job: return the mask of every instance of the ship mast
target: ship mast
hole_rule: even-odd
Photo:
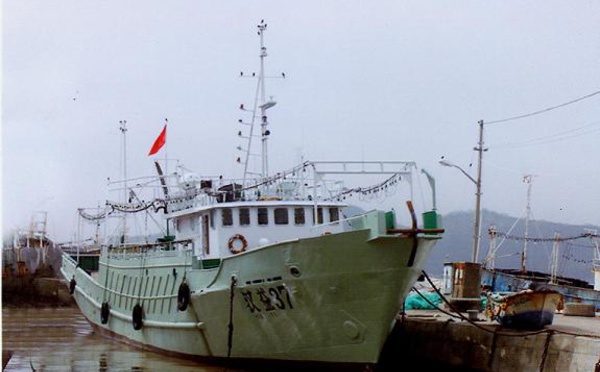
[[[522,253],[521,262],[521,268],[523,274],[527,271],[526,266],[527,255],[527,251],[529,239],[529,224],[531,209],[531,195],[532,183],[533,175],[529,174],[524,176],[523,182],[528,184],[527,195],[526,213],[525,222],[524,244]]]
[[[126,120],[119,121],[120,125],[119,129],[123,135],[123,167],[122,165],[123,171],[123,179],[124,183],[123,188],[123,201],[127,200],[127,160],[126,156],[127,152],[126,147],[126,134],[127,130],[126,125]],[[120,240],[120,243],[123,244],[125,243],[127,227],[127,214],[122,212],[122,232]]]
[[[497,247],[497,236],[498,234],[496,226],[492,226],[488,229],[488,233],[490,241],[487,255],[483,263],[483,268],[495,269],[495,263]]]
[[[592,231],[588,231],[590,238],[595,249],[594,250],[592,268],[594,275],[594,290],[600,291],[600,245],[599,236],[596,230]]]
[[[276,105],[276,101],[271,99],[267,100],[266,96],[265,79],[265,59],[267,56],[267,49],[264,44],[264,33],[267,28],[267,24],[262,19],[260,23],[257,27],[260,38],[260,69],[257,77],[253,72],[250,77],[257,78],[257,84],[251,123],[249,123],[250,127],[250,133],[248,137],[248,145],[246,149],[246,155],[244,165],[244,174],[243,178],[245,183],[248,174],[253,173],[248,170],[249,158],[251,155],[251,149],[254,127],[257,118],[260,118],[261,134],[260,132],[261,144],[261,170],[260,175],[263,179],[268,177],[268,139],[270,132],[268,129],[268,118],[266,112],[268,109]],[[240,109],[245,110],[242,103]],[[247,77],[242,72],[241,77]],[[244,124],[241,119],[240,123]],[[242,137],[241,132],[238,133]]]
[[[553,284],[557,284],[558,268],[559,250],[560,240],[560,234],[556,233],[554,235],[554,239],[551,257],[552,257],[550,275],[551,273],[550,279],[550,283]]]

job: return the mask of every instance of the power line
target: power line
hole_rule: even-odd
[[[507,143],[492,146],[496,149],[525,147],[545,144],[560,141],[566,140],[585,135],[587,135],[593,132],[600,130],[600,122],[595,122],[585,126],[566,131],[561,132],[547,136],[535,138],[518,142]]]
[[[520,119],[536,115],[543,113],[575,103],[594,96],[600,94],[600,90],[587,95],[568,102],[563,103],[556,106],[551,107],[541,110],[521,115],[498,120],[486,121],[487,125],[491,124],[495,124],[510,121]]]

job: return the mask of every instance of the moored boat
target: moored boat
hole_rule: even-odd
[[[33,275],[51,277],[57,276],[60,263],[60,251],[53,240],[50,237],[47,230],[47,212],[43,211],[33,212],[29,227],[24,229],[18,229],[12,232],[8,240],[3,243],[3,277],[7,278],[33,276]]]
[[[18,306],[59,305],[63,304],[61,291],[64,287],[60,280],[61,250],[51,237],[47,230],[47,211],[37,211],[32,214],[31,221],[28,228],[14,229],[3,243],[2,256],[3,269],[2,274],[2,299],[4,304]],[[72,302],[66,295],[67,302]]]
[[[481,273],[481,286],[490,292],[516,292],[528,289],[549,290],[558,292],[562,295],[564,304],[574,303],[592,306],[596,311],[600,311],[600,248],[597,232],[586,231],[577,236],[562,238],[557,234],[552,238],[533,238],[534,241],[553,241],[552,257],[550,264],[550,272],[541,272],[528,269],[525,263],[525,249],[522,254],[522,266],[517,269],[495,268],[493,256],[486,258]],[[576,239],[589,239],[592,243],[593,255],[591,271],[595,274],[595,285],[580,279],[558,275],[559,243],[563,241],[572,241]],[[496,247],[495,238],[501,234],[505,238],[512,238],[527,241],[529,237],[509,237],[505,234],[499,233],[492,227],[489,232],[491,239],[490,247]]]
[[[488,231],[490,242],[488,254],[483,263],[481,274],[481,286],[491,292],[517,292],[528,289],[549,290],[559,292],[563,297],[563,302],[567,304],[571,303],[588,305],[600,312],[600,241],[597,231],[592,229],[586,229],[580,234],[568,237],[563,237],[555,232],[553,237],[530,237],[528,231],[532,182],[533,176],[527,175],[523,179],[528,185],[526,214],[525,219],[525,235],[521,237],[497,231],[496,226],[491,226]],[[558,261],[566,255],[560,251],[560,244],[564,242],[572,242],[580,239],[590,241],[592,256],[590,271],[594,274],[594,286],[581,279],[559,275],[559,267],[565,266]],[[496,252],[506,239],[524,242],[520,253],[521,259],[521,264],[519,268],[496,268]],[[552,253],[548,263],[550,268],[548,272],[530,270],[527,266],[528,246],[530,242],[539,243],[552,242]],[[502,238],[501,243],[497,244],[498,238]],[[515,228],[516,222],[511,229]]]
[[[483,268],[481,275],[481,282],[483,287],[488,289],[493,292],[515,292],[532,288],[539,289],[552,290],[561,293],[565,304],[570,303],[580,303],[590,305],[594,307],[596,311],[600,311],[600,290],[597,290],[588,283],[580,279],[555,276],[554,277],[547,273],[528,270],[524,272],[520,269],[503,269],[497,268],[493,269]]]
[[[563,295],[555,290],[526,290],[510,293],[503,293],[489,294],[486,311],[489,318],[497,320],[501,325],[508,328],[531,329],[538,329],[548,325],[552,324],[556,312],[563,300]]]
[[[412,198],[413,180],[421,174],[413,161],[306,161],[286,171],[268,174],[266,143],[269,135],[266,111],[275,105],[275,101],[265,101],[263,68],[266,49],[262,40],[267,24],[258,24],[261,46],[261,66],[254,109],[248,110],[252,113],[249,141],[253,138],[254,121],[258,117],[262,147],[262,171],[254,176],[246,166],[242,179],[197,176],[180,165],[172,175],[162,170],[167,168],[156,161],[157,176],[133,183],[123,182],[117,189],[130,200],[107,203],[108,213],[123,213],[123,217],[137,213],[163,212],[166,222],[164,236],[153,242],[128,242],[123,234],[101,247],[98,273],[89,274],[67,254],[63,255],[62,273],[70,282],[70,290],[82,312],[98,332],[145,348],[178,355],[215,360],[255,362],[268,361],[361,365],[376,364],[402,301],[418,278],[431,251],[444,232],[435,205],[435,192],[432,181],[433,207],[422,212],[422,222],[418,221]],[[394,210],[349,208],[351,195],[375,200],[401,190],[406,191],[406,225],[400,224],[401,216]],[[348,181],[365,178],[368,186],[347,187]],[[161,134],[150,153],[158,152],[165,139]],[[158,189],[162,196],[144,197],[144,191],[155,196]],[[248,148],[245,165],[251,156]]]

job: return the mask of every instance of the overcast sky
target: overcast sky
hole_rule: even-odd
[[[306,160],[413,160],[436,178],[439,212],[474,210],[475,185],[457,169],[439,166],[442,155],[475,177],[479,119],[490,122],[541,111],[590,95],[581,101],[522,119],[484,125],[483,195],[482,208],[520,217],[526,206],[527,187],[522,176],[533,173],[531,204],[533,218],[563,223],[600,225],[600,95],[591,95],[600,90],[600,1],[326,1],[154,1],[3,0],[2,4],[2,229],[26,226],[34,210],[48,211],[50,233],[61,242],[74,235],[77,207],[92,207],[106,200],[106,177],[118,178],[122,141],[118,121],[127,120],[128,174],[141,175],[153,172],[149,149],[168,117],[167,153],[198,173],[240,176],[240,166],[235,163],[240,102],[251,103],[254,97],[254,81],[239,78],[239,71],[258,71],[259,40],[255,28],[262,18],[269,25],[264,39],[268,50],[267,69],[273,76],[285,71],[287,78],[267,80],[267,90],[279,103],[270,113],[270,170],[286,169],[296,164],[302,155]]]

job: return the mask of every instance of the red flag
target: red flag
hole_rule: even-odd
[[[156,139],[152,146],[148,155],[149,156],[153,155],[159,151],[164,145],[166,141],[166,133],[167,125],[165,124],[164,128]]]

